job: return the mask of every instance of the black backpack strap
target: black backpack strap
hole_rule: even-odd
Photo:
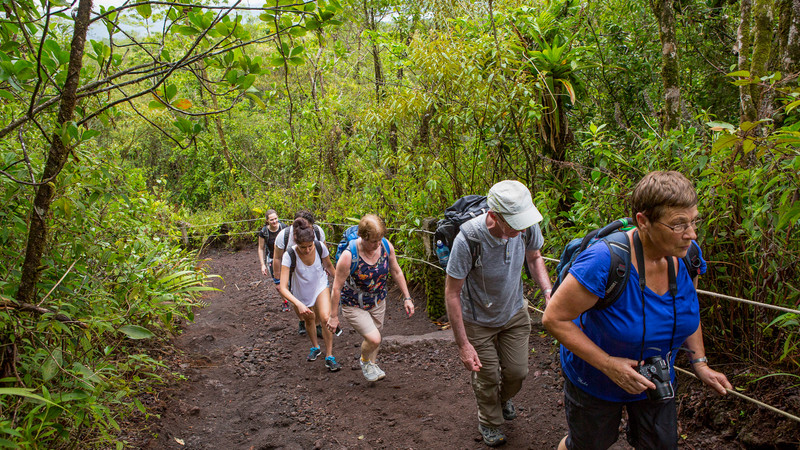
[[[481,243],[470,239],[465,236],[466,240],[469,246],[470,253],[472,258],[470,272],[476,267],[477,263],[481,256]],[[470,292],[469,284],[465,278],[465,280],[467,297],[469,301],[473,317],[473,320],[477,321],[476,312],[474,301],[472,296]]]
[[[690,279],[694,280],[699,274],[699,270],[701,265],[701,261],[699,248],[698,244],[693,240],[692,243],[686,255],[682,258],[690,276]]]
[[[322,241],[321,233],[321,229],[318,225],[314,224],[313,227],[315,235],[316,240],[318,241]]]
[[[316,250],[318,254],[320,259],[320,263],[322,264],[323,252],[323,245],[321,241],[319,240],[315,240],[314,242]]]
[[[528,279],[532,280],[532,275],[530,271],[528,266],[527,253],[527,249],[532,241],[534,233],[532,232],[533,225],[522,232],[523,236],[524,248],[523,270],[526,275]]]
[[[284,249],[287,249],[290,236],[290,234],[289,236],[291,230],[287,229],[284,233]]]
[[[291,289],[292,276],[295,270],[296,266],[296,259],[297,257],[294,248],[289,248],[287,251],[289,255],[290,259],[289,274],[289,278],[288,287],[290,291]]]
[[[603,240],[608,248],[610,255],[610,262],[604,297],[599,299],[594,308],[597,309],[603,309],[608,307],[614,303],[621,295],[625,289],[630,276],[631,266],[631,250],[627,234],[623,232],[608,234]]]

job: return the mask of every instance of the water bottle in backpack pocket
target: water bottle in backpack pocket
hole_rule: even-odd
[[[446,267],[448,263],[449,259],[450,251],[449,247],[445,246],[441,240],[437,240],[436,245],[436,249],[435,251],[438,258],[439,262],[442,267]]]

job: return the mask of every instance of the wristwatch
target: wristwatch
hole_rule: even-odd
[[[696,359],[692,359],[690,360],[690,364],[694,365],[694,364],[703,362],[707,363],[708,361],[707,357],[704,356]]]

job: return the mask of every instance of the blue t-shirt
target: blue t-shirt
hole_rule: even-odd
[[[582,330],[591,340],[611,356],[639,360],[641,354],[643,329],[642,323],[643,311],[638,272],[634,266],[625,289],[619,299],[607,308],[600,310],[590,309],[574,321]],[[560,352],[563,372],[571,382],[589,394],[606,401],[625,402],[646,399],[646,392],[636,395],[628,393],[600,371],[575,355],[562,345]],[[649,288],[645,288],[645,308],[646,332],[644,344],[644,359],[656,355],[667,358],[673,331],[673,300],[669,290],[661,297]],[[674,385],[675,375],[673,367],[677,350],[699,327],[699,305],[696,290],[681,258],[677,276],[678,293],[675,299],[675,309],[677,318],[670,364],[671,379]],[[607,246],[599,243],[588,248],[579,255],[569,272],[582,285],[599,298],[604,295],[610,262],[610,254]],[[701,251],[699,273],[705,273],[707,267]]]

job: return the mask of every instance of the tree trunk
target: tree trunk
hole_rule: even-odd
[[[750,71],[750,75],[752,79],[757,80],[766,74],[772,39],[772,5],[770,0],[756,0],[753,4],[752,16],[753,20],[753,44]],[[758,108],[761,103],[762,87],[760,83],[749,84],[753,107],[756,112],[754,119],[758,119]]]
[[[214,114],[213,119],[215,124],[215,128],[219,137],[223,155],[225,159],[229,170],[229,174],[234,174],[234,166],[230,154],[229,148],[227,144],[221,122],[220,114]],[[199,63],[201,74],[203,78],[198,81],[203,85],[205,85],[205,80],[209,80],[205,66]],[[213,110],[218,111],[219,109],[218,100],[211,90],[209,89]],[[202,95],[204,87],[201,86],[200,93],[201,91],[201,100],[205,103],[204,97]]]
[[[78,7],[70,49],[70,56],[66,80],[63,87],[58,116],[47,159],[41,180],[53,179],[63,168],[70,151],[62,142],[59,130],[72,120],[77,100],[77,92],[92,4],[92,0],[80,0]],[[47,234],[46,220],[55,190],[55,183],[45,183],[38,187],[30,217],[30,225],[26,250],[17,297],[18,302],[35,303],[36,287],[39,278],[41,261]]]
[[[785,46],[781,55],[781,64],[784,75],[795,74],[800,72],[800,0],[791,0],[791,5],[790,14],[791,18],[788,22],[788,27]]]
[[[740,23],[737,32],[738,59],[737,66],[739,71],[750,71],[749,65],[750,43],[750,26],[752,5],[751,0],[740,0]],[[754,121],[756,114],[755,106],[752,99],[750,85],[744,85],[739,87],[740,101],[740,122]]]
[[[679,68],[677,50],[677,42],[673,4],[671,0],[651,0],[651,7],[658,22],[661,45],[662,67],[662,79],[664,90],[664,116],[662,120],[662,127],[665,131],[677,128],[680,122],[681,106],[681,94],[679,82]]]
[[[382,65],[380,59],[379,50],[376,44],[372,41],[371,51],[374,68],[374,78],[376,94],[376,99],[380,101],[385,97],[385,82],[382,70]],[[368,8],[366,0],[364,0],[364,8],[367,28],[373,31],[377,31],[377,25],[375,24],[374,13],[374,9]]]

